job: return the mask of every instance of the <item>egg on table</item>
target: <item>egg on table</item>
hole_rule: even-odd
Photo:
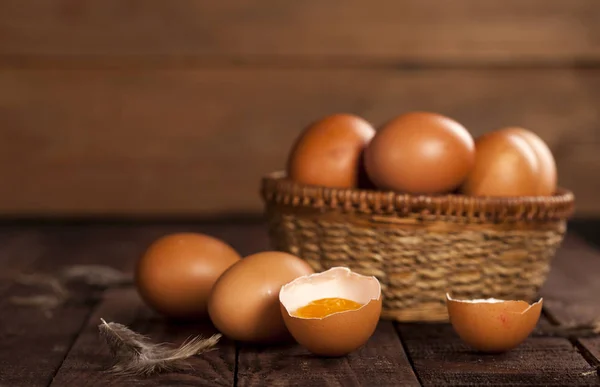
[[[216,328],[223,334],[233,340],[258,343],[274,343],[287,340],[291,338],[285,326],[279,308],[278,292],[282,286],[298,277],[314,272],[307,262],[291,254],[280,252],[271,251],[254,254],[244,258],[228,269],[216,282],[209,298],[208,309],[211,320]]]
[[[365,167],[369,178],[378,188],[414,194],[436,194],[450,192],[458,188],[473,166],[475,159],[475,148],[473,139],[467,130],[459,123],[452,119],[439,114],[424,112],[411,112],[396,117],[379,129],[365,150]]]
[[[323,272],[300,277],[282,287],[279,293],[279,299],[284,322],[290,333],[298,343],[314,354],[324,356],[343,356],[363,346],[374,333],[381,315],[382,303],[381,285],[375,277],[360,275],[344,267],[335,267]]]
[[[514,348],[520,344],[529,336],[536,326],[540,317],[543,301],[542,299],[532,304],[522,301],[490,299],[460,300],[454,299],[447,293],[447,307],[451,325],[461,339],[474,349],[484,352],[497,353],[507,351]]]
[[[364,181],[365,176],[362,163],[363,151],[375,133],[375,129],[363,118],[349,114],[335,114],[326,117],[312,124],[304,130],[293,146],[287,164],[287,174],[290,179],[303,184],[314,185],[336,188],[354,188]]]
[[[161,237],[152,243],[138,261],[135,270],[135,282],[138,292],[147,305],[158,312],[168,317],[179,319],[190,319],[207,317],[207,301],[213,285],[224,271],[242,258],[231,246],[220,240],[207,235],[196,233],[176,233]]]

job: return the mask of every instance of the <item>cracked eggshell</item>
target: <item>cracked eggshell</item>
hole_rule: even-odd
[[[489,299],[463,300],[456,300],[446,293],[448,314],[453,328],[462,340],[475,349],[484,352],[498,353],[510,350],[522,343],[533,331],[541,314],[543,299],[531,304],[524,301]]]
[[[325,356],[343,356],[359,348],[366,343],[373,334],[376,328],[381,314],[382,300],[381,287],[379,281],[374,276],[364,276],[353,272],[349,269],[344,267],[335,267],[323,272],[300,277],[282,287],[279,294],[281,310],[286,327],[297,342],[316,355]],[[291,315],[294,311],[314,300],[335,297],[348,299],[363,304],[360,309],[334,313],[322,318],[302,318]]]

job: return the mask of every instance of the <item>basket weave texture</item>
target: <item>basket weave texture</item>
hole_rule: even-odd
[[[265,203],[272,248],[294,254],[304,259],[318,272],[337,266],[344,266],[363,275],[375,275],[383,286],[383,318],[399,321],[447,321],[445,295],[448,291],[456,298],[489,298],[534,300],[546,279],[551,261],[566,232],[566,220],[574,211],[574,198],[571,192],[560,188],[553,197],[482,198],[459,195],[419,196],[385,192],[305,186],[291,181],[280,171],[263,178],[261,194]]]

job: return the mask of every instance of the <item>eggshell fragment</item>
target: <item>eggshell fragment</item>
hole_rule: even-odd
[[[286,327],[297,342],[316,355],[327,356],[343,356],[357,349],[366,343],[375,331],[381,312],[382,304],[381,287],[379,281],[374,277],[364,276],[353,272],[349,269],[344,267],[335,267],[323,272],[300,277],[282,287],[279,296],[281,311]],[[292,313],[299,308],[306,305],[312,301],[324,298],[342,298],[361,303],[362,307],[358,309],[334,313],[322,318],[308,318],[296,317]]]
[[[528,337],[535,327],[541,314],[543,298],[531,305],[524,301],[490,299],[470,300],[455,300],[447,293],[447,305],[450,321],[454,329],[461,339],[473,348],[483,352],[490,352],[495,353],[507,351],[514,348],[520,344]]]

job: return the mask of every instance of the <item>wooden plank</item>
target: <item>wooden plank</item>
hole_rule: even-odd
[[[596,337],[590,338],[581,338],[577,339],[577,340],[582,352],[589,362],[596,367],[599,375],[600,375],[600,338]]]
[[[89,315],[94,303],[92,299],[86,301],[91,289],[85,287],[77,288],[77,301],[62,306],[48,313],[35,307],[18,306],[11,303],[11,298],[17,296],[28,296],[48,292],[47,288],[40,286],[29,287],[14,282],[22,274],[38,274],[51,273],[65,266],[79,264],[96,264],[100,262],[123,270],[123,258],[127,258],[131,248],[116,232],[112,235],[113,243],[108,243],[102,231],[95,235],[86,233],[86,230],[76,226],[58,227],[51,225],[39,227],[35,226],[3,224],[0,251],[10,256],[6,262],[10,268],[12,263],[20,262],[20,267],[12,266],[13,270],[3,273],[7,276],[0,284],[0,291],[5,288],[0,301],[2,350],[0,354],[0,385],[13,386],[26,386],[48,385]]]
[[[0,386],[47,386],[55,372],[62,362],[88,315],[91,307],[87,305],[71,305],[59,308],[50,315],[46,315],[43,311],[32,307],[18,307],[10,304],[8,296],[25,295],[25,290],[12,288],[5,297],[0,298],[0,339],[2,343],[0,354]]]
[[[414,324],[404,324],[399,326],[401,336],[418,374],[424,385],[554,385],[600,385],[600,380],[592,367],[566,339],[533,336],[514,350],[501,355],[483,355],[472,352],[456,335],[449,324],[418,325]],[[583,322],[600,315],[600,304],[597,300],[600,288],[594,276],[600,269],[600,253],[586,245],[574,235],[569,234],[553,262],[550,276],[542,291],[545,307],[554,314],[561,316],[561,322],[567,323],[578,317]],[[595,356],[597,362],[600,345],[598,338],[580,339],[579,343],[586,357]]]
[[[4,291],[0,300],[0,315],[2,319],[0,326],[0,335],[2,342],[2,351],[0,351],[0,385],[13,386],[28,386],[47,385],[62,362],[93,306],[93,300],[85,301],[90,289],[85,287],[77,289],[77,301],[61,306],[50,313],[35,307],[18,306],[11,303],[12,297],[33,295],[49,291],[42,286],[32,288],[15,282],[18,277],[26,273],[44,273],[67,265],[93,263],[98,262],[93,252],[82,254],[80,242],[86,238],[70,240],[71,233],[52,228],[14,227],[3,225],[4,236],[1,241],[0,250],[6,254],[14,254],[11,260],[20,260],[24,264],[16,270],[4,274],[8,276],[0,284],[0,291]]]
[[[0,325],[0,334],[3,344],[0,354],[0,385],[47,385],[85,321],[84,333],[77,341],[64,366],[55,377],[54,385],[80,385],[85,374],[85,381],[119,384],[125,379],[110,377],[101,371],[107,359],[95,332],[98,318],[102,317],[131,323],[134,328],[159,339],[181,341],[189,334],[198,333],[203,329],[187,326],[170,327],[154,317],[142,306],[134,291],[130,289],[111,292],[89,321],[90,305],[72,304],[61,309],[49,319],[38,310],[17,308],[8,304],[6,296],[0,299],[0,315],[4,316]],[[465,385],[508,384],[560,385],[564,384],[599,385],[600,380],[565,339],[533,337],[516,350],[500,356],[483,356],[472,353],[456,337],[452,338],[450,326],[444,325],[401,325],[400,329],[410,356],[424,385],[460,384]],[[10,249],[0,249],[18,254],[26,261],[31,258],[27,251],[34,255],[30,270],[48,271],[73,263],[101,263],[128,270],[135,258],[152,239],[165,233],[183,230],[203,231],[225,239],[245,254],[266,248],[266,233],[260,223],[176,224],[151,224],[139,226],[116,224],[87,225],[74,223],[61,226],[55,224],[11,227],[1,224],[2,236],[13,235],[2,242]],[[593,297],[599,293],[592,273],[597,273],[598,252],[569,235],[554,262],[553,270],[544,292],[550,311],[564,320],[593,317],[598,306]],[[366,370],[351,356],[339,366],[357,371],[358,376],[348,373],[346,382],[358,384],[361,376],[385,378],[390,370],[398,372],[397,364],[408,363],[396,336],[391,342],[389,323],[382,323],[369,344],[361,350],[360,357],[369,359]],[[308,355],[296,346],[285,350],[242,348],[240,359],[248,359],[246,368],[240,367],[240,383],[261,382],[260,373],[270,368],[282,374],[290,357],[306,359]],[[161,384],[197,385],[199,376],[209,385],[215,385],[203,375],[218,378],[224,374],[218,372],[224,365],[220,358],[211,360],[214,371],[183,376],[164,375]],[[309,378],[316,383],[319,377],[306,375],[331,366],[330,359],[311,358],[309,364],[295,379]],[[581,348],[598,357],[598,339],[581,339]],[[26,288],[11,286],[10,295],[25,294]],[[232,373],[233,356],[230,347],[226,362]],[[395,380],[413,380],[409,373]],[[380,348],[385,348],[385,360],[381,361]],[[148,380],[127,380],[146,385]],[[340,385],[335,381],[329,381],[331,385]]]
[[[589,245],[579,238],[571,235],[565,242],[553,264],[552,270],[542,293],[549,299],[544,305],[546,312],[557,322],[562,324],[585,323],[600,319],[600,302],[598,298],[600,291],[600,283],[597,279],[597,274],[600,270],[600,251],[596,248]],[[573,340],[589,362],[600,369],[600,336],[588,338],[580,338]]]
[[[281,386],[285,385],[322,386],[398,386],[416,386],[420,385],[407,359],[401,344],[391,322],[381,322],[378,326],[376,331],[367,344],[358,350],[344,357],[338,358],[323,358],[314,356],[298,345],[293,345],[280,348],[257,348],[242,346],[239,351],[237,385],[241,387],[258,386]]]
[[[597,279],[597,275],[600,271],[600,250],[589,245],[575,235],[569,234],[561,247],[552,263],[552,268],[547,281],[542,290],[542,294],[548,299],[544,303],[545,307],[552,312],[552,315],[564,323],[589,321],[600,316],[600,303],[598,299],[600,292],[600,283]]]
[[[448,324],[400,324],[399,329],[409,357],[413,363],[419,377],[424,385],[550,385],[600,385],[600,381],[594,369],[567,339],[532,336],[514,350],[500,355],[484,355],[473,352],[461,341]],[[592,317],[599,306],[594,297],[600,291],[594,277],[600,263],[597,252],[584,245],[578,238],[569,234],[554,262],[550,276],[542,291],[545,305],[550,311],[559,310],[571,316],[583,316]],[[597,355],[598,347],[597,338],[580,339],[583,350]]]
[[[596,249],[600,249],[600,219],[589,218],[587,219],[576,219],[572,220],[569,224],[569,232],[579,237],[581,242],[584,242],[588,248]]]
[[[440,386],[459,385],[463,386],[512,385],[524,386],[529,385],[560,386],[575,385],[582,386],[591,385],[598,386],[600,382],[593,369],[577,351],[568,340],[559,338],[531,337],[514,350],[498,355],[487,355],[474,352],[458,338],[449,324],[400,324],[399,329],[408,354],[423,385]]]
[[[70,256],[68,246],[58,255],[54,237],[35,228],[24,227],[24,228],[3,224],[0,228],[0,259],[4,268],[0,280],[0,338],[2,342],[2,351],[0,351],[0,386],[42,385],[46,386],[57,368],[61,363],[87,315],[89,307],[84,305],[70,305],[49,316],[39,309],[15,306],[10,301],[11,297],[31,295],[40,289],[32,290],[15,282],[18,277],[36,270],[49,260],[68,261]]]
[[[0,264],[3,268],[0,277],[0,295],[7,291],[14,283],[15,278],[32,267],[47,253],[48,247],[43,234],[40,233],[36,230],[16,230],[12,227],[8,226],[0,226]]]
[[[4,56],[29,57],[88,57],[123,56],[135,59],[153,55],[158,61],[182,58],[227,57],[237,61],[254,57],[289,58],[288,63],[297,63],[305,57],[317,58],[323,63],[331,63],[331,58],[346,62],[353,59],[368,61],[468,61],[495,62],[562,61],[569,62],[598,60],[600,56],[600,30],[596,19],[600,6],[595,0],[532,0],[525,2],[517,0],[457,0],[449,3],[432,0],[379,0],[366,9],[361,0],[338,2],[307,1],[297,2],[264,1],[259,4],[236,1],[221,2],[188,0],[166,2],[151,0],[76,2],[68,0],[45,2],[30,0],[5,0],[0,3],[0,51]]]
[[[100,224],[72,223],[50,223],[39,225],[28,223],[17,225],[6,223],[0,224],[0,256],[4,266],[15,269],[0,281],[0,335],[2,346],[0,353],[0,386],[47,386],[58,369],[81,329],[86,328],[88,344],[92,339],[90,326],[96,324],[98,318],[85,324],[96,301],[92,298],[88,300],[90,288],[76,287],[77,300],[55,310],[50,316],[35,308],[10,305],[10,297],[32,295],[44,290],[13,284],[17,275],[25,273],[52,273],[70,265],[101,264],[131,273],[135,260],[153,239],[168,232],[185,231],[205,232],[227,241],[244,255],[267,248],[267,232],[259,222],[247,222],[196,224],[192,223],[150,224],[143,225],[111,223]],[[167,327],[156,321],[147,326],[140,322],[136,327],[154,335],[159,339],[170,332]],[[115,318],[109,303],[105,318]],[[184,334],[190,330],[185,327],[179,333]],[[71,377],[63,371],[61,378]],[[89,355],[84,355],[82,359],[90,359]],[[173,335],[177,340],[182,336]],[[24,264],[18,267],[18,261]]]
[[[600,179],[589,179],[590,171],[600,170],[597,127],[600,96],[600,70],[433,70],[420,72],[376,69],[227,69],[110,69],[0,70],[0,111],[2,115],[0,150],[0,212],[5,215],[73,215],[190,216],[231,213],[258,213],[263,210],[258,193],[259,178],[266,173],[282,168],[291,144],[306,124],[323,115],[343,111],[359,114],[379,125],[391,117],[409,110],[433,110],[455,117],[476,135],[506,125],[522,125],[538,132],[550,145],[557,159],[561,184],[576,191],[579,215],[599,215]]]
[[[173,325],[153,315],[142,303],[134,289],[120,289],[109,291],[102,302],[90,318],[59,371],[53,380],[51,386],[88,385],[117,386],[128,385],[161,386],[169,385],[186,386],[233,386],[235,359],[235,348],[233,343],[223,339],[218,343],[218,349],[190,359],[190,371],[155,375],[150,378],[116,375],[105,371],[111,363],[111,357],[107,347],[98,334],[98,326],[101,318],[130,326],[133,330],[147,335],[157,342],[166,341],[178,345],[191,336],[215,334],[214,328],[206,324]]]

